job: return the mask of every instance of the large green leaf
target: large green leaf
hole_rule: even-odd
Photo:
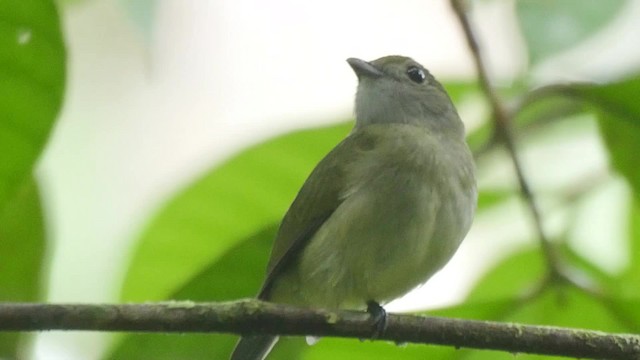
[[[65,73],[65,51],[57,12],[53,2],[46,0],[0,0],[0,301],[35,301],[39,299],[41,287],[41,274],[44,255],[45,233],[38,189],[32,177],[33,168],[44,147],[62,102]],[[0,334],[0,358],[17,358],[22,336],[12,333]]]
[[[564,0],[560,1],[554,0],[520,0],[515,3],[521,30],[528,47],[530,62],[534,64],[539,62],[549,56],[570,48],[591,36],[612,20],[626,3],[626,0]]]
[[[564,116],[590,110],[598,115],[600,132],[607,148],[611,164],[619,172],[626,177],[638,197],[640,193],[640,167],[636,166],[637,162],[635,155],[640,149],[640,105],[636,95],[640,93],[640,74],[635,74],[621,81],[601,85],[585,84],[557,85],[542,89],[537,94],[536,99],[525,108],[524,114],[536,108],[544,109],[545,103],[553,105],[546,112],[551,115],[555,113]],[[541,117],[535,114],[536,119]],[[517,116],[522,118],[522,113]]]
[[[322,340],[317,344],[310,347],[305,347],[303,355],[301,359],[306,360],[337,359],[335,360],[366,360],[370,359],[391,360],[408,360],[429,359],[433,360],[440,359],[448,359],[453,351],[452,348],[434,346],[410,344],[399,346],[390,342],[382,342],[378,341],[374,342],[364,341],[364,342],[352,339],[327,338]]]
[[[623,175],[630,185],[637,200],[640,200],[640,168],[637,155],[640,153],[640,117],[634,120],[636,124],[629,122],[633,119],[625,119],[617,117],[610,113],[603,112],[599,116],[598,120],[601,134],[608,150],[609,160],[614,169]]]
[[[278,227],[274,224],[258,232],[244,241],[240,242],[171,296],[172,299],[199,301],[220,301],[251,297],[258,292],[265,270],[273,238]],[[197,334],[178,335],[134,334],[120,339],[107,359],[175,359],[182,358],[196,360],[220,359],[227,358],[236,340],[237,336],[218,334],[205,335]],[[299,340],[280,341],[270,359],[286,359],[297,358],[303,341]]]
[[[572,91],[587,102],[597,107],[599,111],[599,121],[600,131],[609,152],[610,161],[615,169],[625,176],[634,190],[636,197],[640,200],[640,167],[638,163],[637,155],[640,151],[640,101],[637,100],[640,93],[640,75],[621,82],[598,86],[575,86]]]
[[[604,112],[609,113],[614,116],[635,126],[640,122],[640,104],[637,100],[638,91],[640,91],[640,74],[636,74],[620,81],[601,85],[576,85],[571,87],[572,91],[577,95],[593,104],[598,106]]]
[[[498,264],[480,279],[468,296],[466,301],[474,303],[479,303],[502,300],[515,300],[520,299],[528,295],[542,280],[546,273],[545,262],[540,249],[536,247],[522,250],[508,256]]]
[[[317,130],[306,130],[279,137],[249,149],[201,177],[170,201],[153,219],[142,236],[125,280],[122,298],[130,301],[161,300],[171,296],[233,246],[259,229],[280,220],[304,180],[316,163],[347,134],[350,128],[349,123]]]
[[[38,190],[34,181],[30,180],[19,189],[0,213],[0,301],[37,301],[42,287],[41,276],[45,244],[45,235],[43,219]],[[20,336],[14,333],[0,333],[0,358],[16,358]]]
[[[50,0],[0,0],[0,212],[22,187],[30,181],[32,167],[42,151],[60,107],[63,95],[65,72],[65,51],[56,8]]]

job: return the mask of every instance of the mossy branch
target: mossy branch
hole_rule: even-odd
[[[325,336],[359,338],[370,338],[373,331],[373,319],[365,312],[306,309],[252,300],[243,300],[232,302],[212,303],[172,302],[137,304],[98,304],[94,305],[76,304],[0,303],[0,331],[33,331],[66,330],[135,332],[192,333],[217,332],[243,334],[260,333],[264,334]],[[404,343],[416,343],[442,345],[464,348],[499,350],[515,353],[525,353],[562,356],[577,358],[640,359],[640,336],[555,327],[515,324],[425,316],[389,314],[387,331],[376,339]]]

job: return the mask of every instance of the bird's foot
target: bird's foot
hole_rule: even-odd
[[[375,301],[372,300],[367,302],[367,312],[371,315],[374,322],[374,327],[373,332],[371,338],[375,339],[379,338],[383,336],[386,330],[387,326],[387,313],[385,309],[381,305]]]

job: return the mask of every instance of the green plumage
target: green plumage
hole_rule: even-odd
[[[443,88],[421,65],[407,57],[391,56],[370,63],[355,59],[348,60],[360,80],[356,100],[356,126],[350,135],[339,144],[318,164],[302,187],[282,222],[274,244],[263,288],[259,295],[261,299],[298,305],[331,308],[365,308],[368,301],[385,303],[404,294],[427,280],[450,260],[470,227],[477,199],[473,160],[464,139],[464,127]],[[259,360],[259,355],[243,356],[237,350],[232,360]],[[244,340],[238,344],[243,353],[254,344]]]

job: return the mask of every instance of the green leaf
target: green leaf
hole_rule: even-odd
[[[478,196],[478,211],[482,210],[487,209],[500,204],[514,196],[515,192],[513,191],[497,189],[488,189],[479,191]]]
[[[572,327],[605,331],[610,332],[625,332],[630,330],[611,314],[610,310],[600,300],[572,287],[560,285],[561,286],[550,286],[544,293],[529,304],[521,308],[506,320],[511,321],[532,324]]]
[[[350,123],[321,129],[301,131],[279,137],[251,148],[236,156],[221,166],[207,173],[173,198],[155,217],[148,226],[140,240],[124,283],[122,298],[128,301],[160,300],[169,297],[238,242],[248,237],[256,231],[280,220],[303,182],[317,162],[349,132]]]
[[[18,1],[0,0],[0,212],[22,187],[29,180],[33,166],[43,149],[62,101],[65,75],[65,51],[56,9],[52,1],[40,0],[24,0]]]
[[[623,119],[615,116],[611,113],[601,113],[598,119],[599,128],[607,148],[610,162],[616,171],[620,173],[624,176],[631,186],[637,199],[640,199],[640,169],[637,156],[640,150],[640,118],[637,119],[637,125]]]
[[[492,139],[493,131],[493,124],[487,121],[472,131],[468,133],[466,139],[470,149],[476,159],[478,159],[478,155],[485,151],[487,146]]]
[[[640,90],[640,74],[636,74],[620,81],[602,85],[575,85],[571,87],[570,91],[592,104],[597,106],[602,111],[612,115],[635,126],[639,124],[640,120],[640,102],[637,101],[637,95]]]
[[[353,360],[366,360],[370,359],[383,360],[396,360],[410,359],[414,360],[423,359],[448,359],[453,349],[452,348],[436,346],[411,344],[403,345],[399,346],[390,342],[379,342],[361,341],[354,339],[324,338],[317,344],[310,347],[305,347],[301,359],[306,360],[312,360],[333,359],[340,360],[344,359]]]
[[[524,295],[528,294],[542,280],[546,273],[546,264],[539,248],[535,247],[522,250],[514,254],[508,256],[480,279],[468,296],[465,302],[482,303],[491,301],[520,299]]]
[[[0,0],[0,253],[2,257],[0,264],[0,301],[37,301],[42,286],[40,277],[44,255],[45,239],[44,225],[38,190],[32,177],[33,168],[44,147],[62,102],[65,73],[65,51],[57,12],[53,2],[45,0],[28,0],[16,1]],[[24,335],[3,332],[0,336],[0,358],[16,358]]]
[[[614,289],[618,284],[617,280],[607,273],[597,265],[591,262],[575,251],[575,250],[568,242],[564,241],[558,244],[557,248],[562,255],[562,259],[567,263],[571,265],[571,273],[574,279],[578,279],[588,286],[593,287],[608,294],[616,295],[620,294]]]
[[[610,161],[615,169],[627,178],[636,195],[636,199],[640,199],[640,167],[638,166],[637,155],[640,151],[640,101],[637,100],[637,96],[640,92],[640,75],[624,81],[600,86],[576,86],[570,90],[572,95],[578,96],[598,109],[600,132],[608,149]]]
[[[0,253],[2,257],[0,264],[0,301],[38,301],[42,285],[40,278],[44,256],[45,242],[44,224],[37,186],[32,179],[13,194],[15,195],[0,212]],[[16,333],[0,333],[0,358],[16,358],[21,336]]]
[[[640,333],[640,301],[640,297],[636,295],[635,299],[614,299],[605,304],[621,323],[625,325],[627,333],[632,333],[636,334]]]
[[[205,301],[224,301],[250,297],[254,297],[258,292],[264,278],[271,247],[279,224],[274,223],[242,241],[238,242],[235,246],[220,257],[173,294],[170,298],[180,300]]]
[[[516,4],[516,10],[519,21],[519,25],[528,47],[530,63],[535,64],[552,55],[568,49],[585,40],[597,32],[610,22],[620,11],[625,4],[626,0],[564,0],[560,1],[552,0],[518,0]]]
[[[583,103],[573,98],[563,96],[558,92],[550,92],[545,96],[541,96],[520,109],[514,120],[516,125],[523,131],[537,130],[541,128],[547,128],[549,124],[554,124],[560,121],[570,118],[574,118],[576,114],[584,113],[586,109]]]
[[[231,336],[216,334],[145,334],[139,333],[137,334],[127,335],[119,345],[107,356],[103,359],[150,359],[159,360],[190,359],[194,360],[203,359],[226,359],[230,356],[230,351],[236,340]]]
[[[104,359],[111,359],[115,360],[124,359],[147,359],[162,360],[185,359],[195,360],[228,359],[237,341],[237,336],[221,334],[139,334],[128,335],[123,342],[119,344],[117,348]],[[300,351],[305,346],[303,338],[281,338],[270,354],[268,360],[286,360],[299,358]]]
[[[258,291],[264,276],[271,245],[278,226],[273,224],[237,244],[171,296],[171,299],[199,301],[223,301],[255,296]],[[202,335],[198,334],[174,335],[144,334],[126,335],[118,342],[106,359],[138,359],[143,358],[162,359],[188,358],[193,360],[227,358],[237,340],[236,336],[220,334]],[[298,358],[303,342],[295,339],[279,342],[269,360]]]
[[[473,96],[481,96],[481,89],[479,83],[476,81],[468,82],[470,81],[447,81],[442,83],[445,88],[452,101],[457,105],[465,101],[468,97]]]
[[[629,266],[614,282],[617,288],[617,296],[621,299],[640,299],[640,286],[636,286],[640,283],[640,202],[633,202],[630,208],[628,220],[628,252],[630,260]]]

